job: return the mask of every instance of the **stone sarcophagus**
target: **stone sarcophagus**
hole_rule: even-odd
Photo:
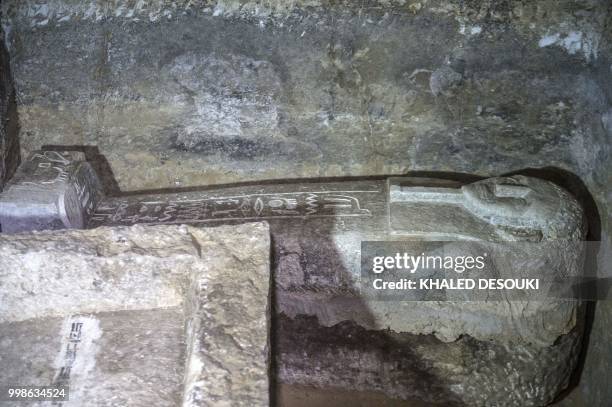
[[[547,181],[518,175],[487,179],[467,184],[449,180],[411,177],[358,179],[328,182],[273,183],[160,194],[133,194],[102,198],[90,215],[85,227],[180,224],[205,227],[267,220],[272,238],[272,270],[274,282],[274,310],[277,375],[280,382],[320,386],[332,383],[342,388],[382,391],[394,397],[455,405],[541,406],[551,402],[567,386],[580,350],[584,315],[582,302],[572,298],[543,298],[537,301],[381,301],[360,294],[360,261],[362,241],[463,241],[539,243],[546,242],[570,242],[556,261],[546,263],[546,275],[554,275],[562,267],[566,277],[580,277],[582,253],[579,243],[585,236],[584,214],[578,202],[564,190]],[[0,205],[0,220],[7,218],[5,207]],[[543,267],[536,261],[525,266]]]

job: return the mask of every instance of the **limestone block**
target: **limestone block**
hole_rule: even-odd
[[[229,406],[267,406],[269,402],[269,290],[270,286],[269,233],[267,224],[256,223],[205,229],[171,225],[105,228],[9,235],[0,234],[0,366],[0,386],[66,384],[70,386],[70,399],[65,406]]]
[[[184,402],[184,407],[209,406],[269,406],[268,389],[269,352],[268,331],[270,324],[270,305],[268,293],[271,284],[269,256],[265,256],[269,246],[269,236],[263,235],[267,228],[261,227],[252,234],[250,230],[243,230],[244,235],[230,240],[221,240],[205,229],[191,231],[206,264],[206,271],[193,279],[190,287],[189,302],[186,306],[188,317],[186,327],[188,336]],[[214,258],[221,256],[227,260],[220,265]]]

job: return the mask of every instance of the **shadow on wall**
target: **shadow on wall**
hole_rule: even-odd
[[[20,162],[19,123],[17,112],[16,96],[12,78],[9,60],[9,56],[5,46],[4,33],[0,30],[0,191],[2,190],[5,183],[12,177]]]
[[[69,145],[44,145],[40,149],[51,151],[79,151],[84,153],[87,161],[91,164],[93,168],[96,172],[102,184],[105,196],[117,196],[121,194],[119,186],[112,171],[111,167],[105,156],[101,154],[97,146]]]

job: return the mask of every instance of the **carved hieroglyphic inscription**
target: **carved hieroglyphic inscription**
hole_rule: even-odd
[[[371,216],[370,210],[362,208],[359,193],[380,193],[380,191],[316,191],[312,192],[292,192],[251,194],[224,196],[207,196],[196,199],[174,200],[143,200],[136,202],[130,202],[126,199],[103,202],[96,210],[92,217],[92,226],[103,225],[114,225],[142,223],[196,223],[200,222],[303,217],[344,217]]]
[[[82,398],[81,394],[88,380],[88,376],[95,365],[96,361],[96,354],[98,350],[97,340],[100,339],[102,332],[99,325],[99,320],[93,316],[77,315],[66,317],[63,323],[61,331],[62,338],[60,351],[56,359],[55,366],[56,370],[52,385],[57,386],[65,386],[70,388],[70,399],[78,400]],[[69,405],[75,405],[75,402],[66,402],[54,403],[52,404],[58,406]]]
[[[34,188],[48,188],[55,184],[67,182],[77,162],[68,154],[55,151],[41,151],[32,155],[29,159],[31,169],[28,173],[29,180],[24,180],[20,185]]]
[[[29,160],[34,163],[35,168],[29,175],[33,181],[25,181],[20,184],[31,190],[39,188],[49,189],[50,188],[57,188],[58,184],[64,184],[71,183],[76,193],[76,197],[67,197],[70,199],[60,200],[60,206],[65,205],[73,205],[83,209],[88,217],[92,214],[96,204],[99,199],[96,195],[100,187],[97,183],[97,176],[91,166],[80,161],[76,161],[75,158],[82,159],[79,153],[74,157],[68,154],[55,151],[42,151],[32,155]],[[65,208],[65,212],[70,212],[69,208]]]

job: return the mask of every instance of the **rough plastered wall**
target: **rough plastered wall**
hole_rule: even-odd
[[[597,270],[600,277],[606,281],[609,288],[612,275],[612,173],[612,166],[609,153],[612,141],[612,14],[609,10],[602,42],[604,46],[600,49],[602,56],[595,69],[598,84],[602,90],[608,110],[601,115],[601,122],[606,132],[602,146],[594,146],[590,148],[601,148],[605,153],[606,161],[594,166],[590,173],[598,173],[602,175],[603,186],[595,183],[585,174],[578,172],[584,179],[589,189],[593,194],[599,210],[601,225],[600,237],[602,242],[598,258]],[[612,365],[612,318],[612,290],[606,288],[608,300],[598,302],[595,311],[581,387],[588,405],[608,405],[612,399],[612,378],[609,373]]]
[[[451,171],[491,176],[528,168],[547,168],[535,173],[552,176],[579,192],[590,216],[591,238],[604,241],[597,259],[599,275],[612,277],[604,258],[610,254],[611,210],[610,142],[612,138],[612,4],[606,0],[403,0],[335,1],[313,0],[235,1],[149,0],[81,1],[73,0],[3,0],[2,5],[4,30],[16,87],[22,154],[45,145],[95,145],[108,161],[121,190],[179,187],[260,179],[353,175],[400,174],[410,171]],[[612,399],[611,377],[612,302],[599,302],[596,309],[581,389],[588,405],[603,405]]]

